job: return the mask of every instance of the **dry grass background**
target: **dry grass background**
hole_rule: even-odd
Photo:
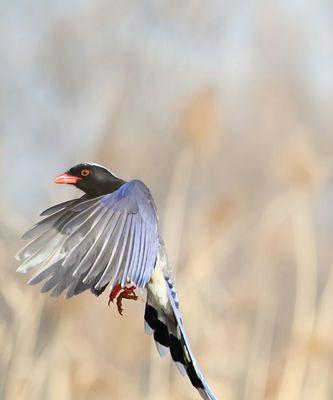
[[[46,21],[33,30],[32,21],[40,21],[39,15],[7,9],[5,29],[15,34],[14,22],[21,21],[39,38],[48,32],[34,47],[35,36],[9,38],[4,52],[9,65],[18,60],[25,82],[2,67],[1,93],[9,94],[6,80],[14,85],[13,93],[6,99],[15,112],[3,110],[1,141],[3,195],[0,205],[0,399],[7,400],[197,399],[198,395],[187,380],[183,379],[168,359],[160,359],[150,339],[143,332],[144,295],[136,304],[126,303],[124,317],[118,316],[114,307],[107,308],[107,294],[98,298],[86,293],[70,301],[51,299],[25,284],[25,279],[15,273],[14,255],[20,246],[19,236],[36,218],[38,211],[75,194],[70,188],[52,187],[52,177],[75,162],[90,159],[107,165],[125,178],[140,177],[150,186],[158,206],[163,234],[175,272],[184,320],[193,348],[207,379],[220,400],[329,400],[333,398],[333,257],[332,168],[333,140],[329,84],[320,86],[322,76],[309,83],[304,76],[304,60],[310,60],[316,36],[306,36],[304,26],[309,27],[311,6],[301,21],[292,10],[263,8],[258,5],[242,10],[238,2],[208,2],[204,11],[197,1],[184,8],[172,1],[166,9],[161,3],[151,11],[145,2],[135,6],[126,1],[116,6],[99,1],[49,8],[42,11]],[[211,48],[211,40],[227,37],[220,48],[231,57],[230,63],[223,60],[219,70],[217,49]],[[197,49],[184,39],[176,24],[184,24],[190,39],[196,33]],[[238,29],[248,27],[239,43],[232,21]],[[321,32],[317,43],[332,39],[332,28],[326,36]],[[215,12],[228,27],[219,32]],[[235,55],[227,44],[244,46]],[[33,55],[21,48],[36,49]],[[250,43],[246,41],[255,25]],[[203,27],[208,20],[211,28]]]

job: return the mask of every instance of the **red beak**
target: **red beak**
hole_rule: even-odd
[[[82,178],[71,175],[68,173],[63,173],[55,178],[54,181],[55,183],[60,184],[73,184],[78,183],[76,182],[82,179]]]

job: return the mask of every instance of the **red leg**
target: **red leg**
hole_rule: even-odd
[[[121,284],[117,284],[113,289],[110,294],[109,297],[108,306],[110,306],[110,303],[114,301],[114,300],[118,295],[119,293],[122,289]]]
[[[117,299],[117,306],[119,314],[122,315],[123,308],[122,307],[122,299],[127,299],[136,301],[138,298],[138,297],[133,291],[133,289],[129,288],[124,288],[125,290],[122,292],[120,294]],[[128,291],[125,289],[131,289],[131,291]]]

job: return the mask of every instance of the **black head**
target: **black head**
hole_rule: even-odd
[[[82,190],[87,194],[93,196],[97,196],[113,192],[126,182],[117,177],[104,167],[93,163],[81,163],[71,168],[66,172],[60,175],[55,178],[55,183],[62,184],[71,184]]]

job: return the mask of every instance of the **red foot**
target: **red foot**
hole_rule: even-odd
[[[111,302],[113,302],[115,298],[117,298],[117,302],[116,302],[119,314],[122,315],[123,310],[122,305],[122,299],[128,299],[136,301],[139,297],[134,292],[136,288],[134,285],[130,287],[126,287],[122,288],[120,284],[119,284],[114,287],[114,288],[110,294],[108,304],[109,306]]]
[[[122,289],[121,284],[117,284],[113,289],[110,294],[109,297],[108,306],[110,306],[110,303],[114,301],[114,300],[118,295],[119,293]]]

